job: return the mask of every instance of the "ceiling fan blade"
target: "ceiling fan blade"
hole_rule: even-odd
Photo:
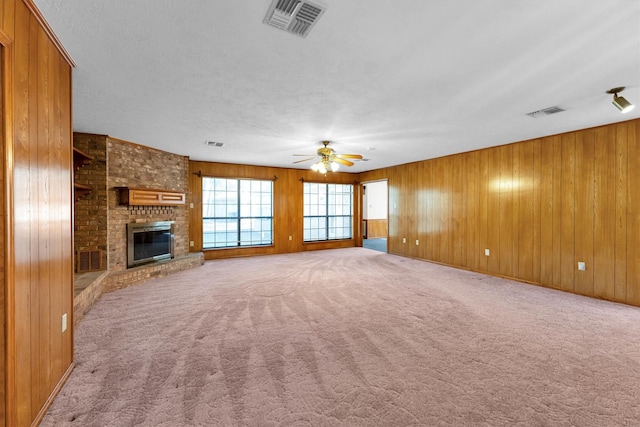
[[[298,161],[293,162],[293,164],[304,162],[315,159],[315,157],[308,157],[310,158],[300,160]]]
[[[362,155],[356,154],[338,154],[337,157],[342,158],[358,159],[362,159],[363,157]]]
[[[342,159],[338,157],[334,157],[332,160],[336,162],[347,166],[351,166],[355,164],[354,163],[350,161]]]

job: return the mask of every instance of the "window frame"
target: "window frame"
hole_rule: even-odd
[[[202,250],[235,249],[273,246],[274,242],[274,181],[267,179],[242,178],[207,176],[203,176],[202,193]],[[229,216],[229,207],[233,208],[234,204],[228,203],[228,199],[225,199],[226,203],[219,205],[225,207],[226,212],[226,216],[206,216],[205,209],[208,206],[213,206],[215,211],[216,204],[206,203],[205,198],[205,191],[215,192],[215,190],[205,190],[205,180],[215,180],[236,181],[236,201],[235,205],[236,211],[236,215]],[[256,183],[260,183],[260,190],[256,192],[250,190],[249,196],[257,194],[261,196],[268,193],[262,190],[263,183],[270,183],[270,199],[268,205],[270,209],[270,216],[261,215],[255,216],[251,215],[247,216],[242,215],[243,209],[243,205],[256,206],[250,203],[243,203],[242,193],[243,189],[242,182]],[[205,232],[205,222],[209,220],[213,221],[215,226],[215,221],[219,220],[236,222],[236,241],[224,240],[226,246],[215,246],[216,242],[214,237],[213,243],[208,244],[204,234],[211,234]],[[242,240],[242,234],[247,231],[242,228],[243,220],[257,220],[261,221],[270,220],[270,238],[268,242],[255,242],[252,240]],[[260,202],[259,208],[265,206]],[[213,189],[216,183],[212,183]]]
[[[355,185],[348,183],[336,183],[306,182],[303,182],[303,244],[347,240],[352,240],[354,235],[354,203]],[[330,195],[329,186],[344,186],[349,187],[349,214],[330,214]],[[307,194],[313,194],[307,191],[307,185],[316,185],[320,187],[324,186],[325,190],[324,210],[324,214],[317,214],[315,215],[307,214],[307,206],[311,206],[307,201]],[[347,219],[349,232],[348,236],[341,235],[338,237],[330,237],[332,233],[331,229],[345,229],[345,227],[331,227],[331,220],[339,218]],[[307,228],[306,223],[308,218],[310,220],[314,218],[324,219],[324,228]],[[310,234],[312,230],[324,230],[324,238],[307,238],[307,233],[308,229]],[[333,203],[334,208],[340,205]],[[334,230],[333,234],[336,234]]]

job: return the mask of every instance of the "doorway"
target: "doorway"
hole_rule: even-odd
[[[363,183],[363,201],[362,205],[363,209],[362,215],[363,221],[363,247],[382,252],[387,252],[388,224],[388,195],[387,180],[381,180]]]

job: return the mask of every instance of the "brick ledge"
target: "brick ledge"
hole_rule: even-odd
[[[204,255],[201,251],[170,260],[151,264],[144,265],[122,271],[110,272],[100,275],[91,283],[82,290],[79,294],[74,297],[74,324],[78,323],[90,309],[97,299],[104,293],[110,292],[144,282],[153,278],[162,277],[181,271],[200,266],[204,264]]]
[[[110,292],[143,282],[152,278],[163,277],[169,274],[199,266],[204,264],[204,254],[200,252],[196,253],[191,253],[182,257],[150,264],[140,266],[117,272],[111,272],[105,280],[103,288],[104,293]]]

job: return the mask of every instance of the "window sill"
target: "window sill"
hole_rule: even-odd
[[[334,242],[343,242],[352,241],[355,239],[353,238],[346,238],[342,239],[337,239],[323,240],[305,241],[304,240],[303,245],[324,244]]]
[[[243,246],[223,247],[203,248],[202,250],[203,252],[212,251],[235,250],[251,249],[262,248],[272,248],[274,247],[273,243],[268,245],[259,245]]]

